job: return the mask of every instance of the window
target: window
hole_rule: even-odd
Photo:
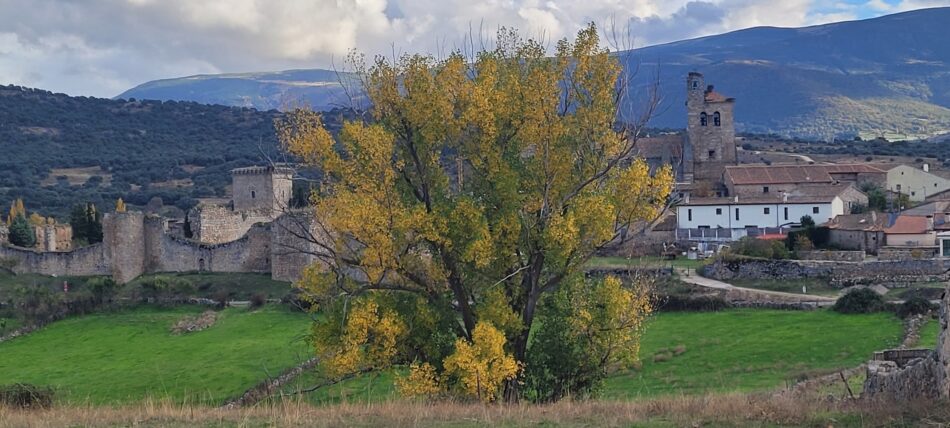
[[[814,214],[818,214],[819,212],[819,207],[815,206],[817,207],[813,207],[812,212]]]
[[[763,186],[763,193],[769,193],[769,187],[767,186]]]
[[[692,210],[690,209],[688,209],[687,212],[688,221],[692,221]]]
[[[254,199],[256,195],[255,191],[252,190],[251,193],[251,198]]]
[[[786,222],[789,218],[789,212],[788,207],[784,207],[784,220],[786,220]]]
[[[707,118],[707,114],[704,112],[703,111],[700,115],[700,126],[707,126],[708,119]]]
[[[911,194],[911,196],[915,196],[916,192],[914,191],[912,191]]]
[[[692,88],[694,89],[698,88],[698,82],[694,80],[692,82]]]
[[[769,207],[765,207],[763,210],[763,214],[770,214],[770,209]]]
[[[899,192],[900,192],[902,187],[901,184],[897,184],[896,187],[896,191]]]
[[[720,112],[714,112],[713,116],[713,120],[714,126],[718,127],[721,126]]]
[[[722,210],[721,208],[717,208],[716,211],[716,215],[722,215]]]
[[[708,153],[708,158],[711,160],[716,158],[716,154],[715,150],[709,150]]]
[[[738,220],[740,219],[739,212],[739,208],[736,208],[735,211],[735,220],[739,221]]]

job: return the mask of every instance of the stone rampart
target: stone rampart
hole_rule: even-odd
[[[274,218],[274,211],[267,209],[259,209],[244,211],[234,211],[225,206],[211,205],[204,205],[188,214],[195,240],[205,243],[222,243],[235,241],[245,235],[255,224],[272,222]]]
[[[44,275],[69,276],[80,276],[111,275],[111,263],[102,244],[96,244],[91,246],[79,248],[66,252],[41,252],[36,250],[5,246],[0,246],[0,259],[4,260],[3,264],[16,274],[29,273],[36,273]]]
[[[837,261],[862,262],[865,256],[865,251],[821,251],[816,251],[798,252],[798,257],[803,260]]]
[[[156,248],[159,254],[150,254],[151,258],[158,261],[157,265],[151,267],[150,272],[184,272],[195,271],[218,272],[267,272],[271,270],[270,234],[269,227],[257,226],[248,231],[245,236],[235,241],[221,244],[206,244],[165,234]]]
[[[743,258],[721,258],[704,267],[703,274],[708,277],[728,282],[732,279],[761,279],[765,280],[811,278],[820,278],[828,280],[832,286],[844,287],[856,285],[870,285],[875,284],[899,286],[911,283],[944,281],[948,279],[948,267],[943,260],[936,259],[893,261],[871,261],[857,262],[798,260],[774,260]]]

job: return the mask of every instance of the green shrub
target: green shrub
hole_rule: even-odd
[[[747,236],[740,239],[732,246],[732,252],[736,254],[752,257],[774,259],[788,259],[790,254],[785,244],[781,241],[759,239]]]
[[[901,318],[906,318],[915,315],[927,314],[938,309],[937,305],[922,297],[912,297],[900,305],[897,309],[897,315]]]
[[[39,387],[35,385],[20,383],[10,385],[0,386],[0,404],[17,408],[47,408],[52,405],[53,397],[53,391],[48,388]]]
[[[883,297],[872,290],[867,288],[860,288],[858,289],[853,289],[838,299],[833,307],[833,310],[840,313],[851,314],[879,312],[885,309],[886,307]]]

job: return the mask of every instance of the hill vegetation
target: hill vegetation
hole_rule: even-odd
[[[65,222],[73,205],[88,202],[110,209],[120,197],[131,205],[144,206],[152,197],[161,197],[164,203],[186,209],[194,205],[198,198],[226,197],[230,169],[262,163],[269,159],[280,159],[273,124],[280,112],[171,101],[113,100],[70,96],[14,86],[0,87],[0,175],[0,205],[22,197],[31,213],[36,209]]]

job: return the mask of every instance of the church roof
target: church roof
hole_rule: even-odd
[[[727,166],[725,173],[727,181],[736,185],[804,183],[832,183],[836,181],[835,174],[887,174],[884,170],[869,164],[829,164],[827,165],[749,165]]]

